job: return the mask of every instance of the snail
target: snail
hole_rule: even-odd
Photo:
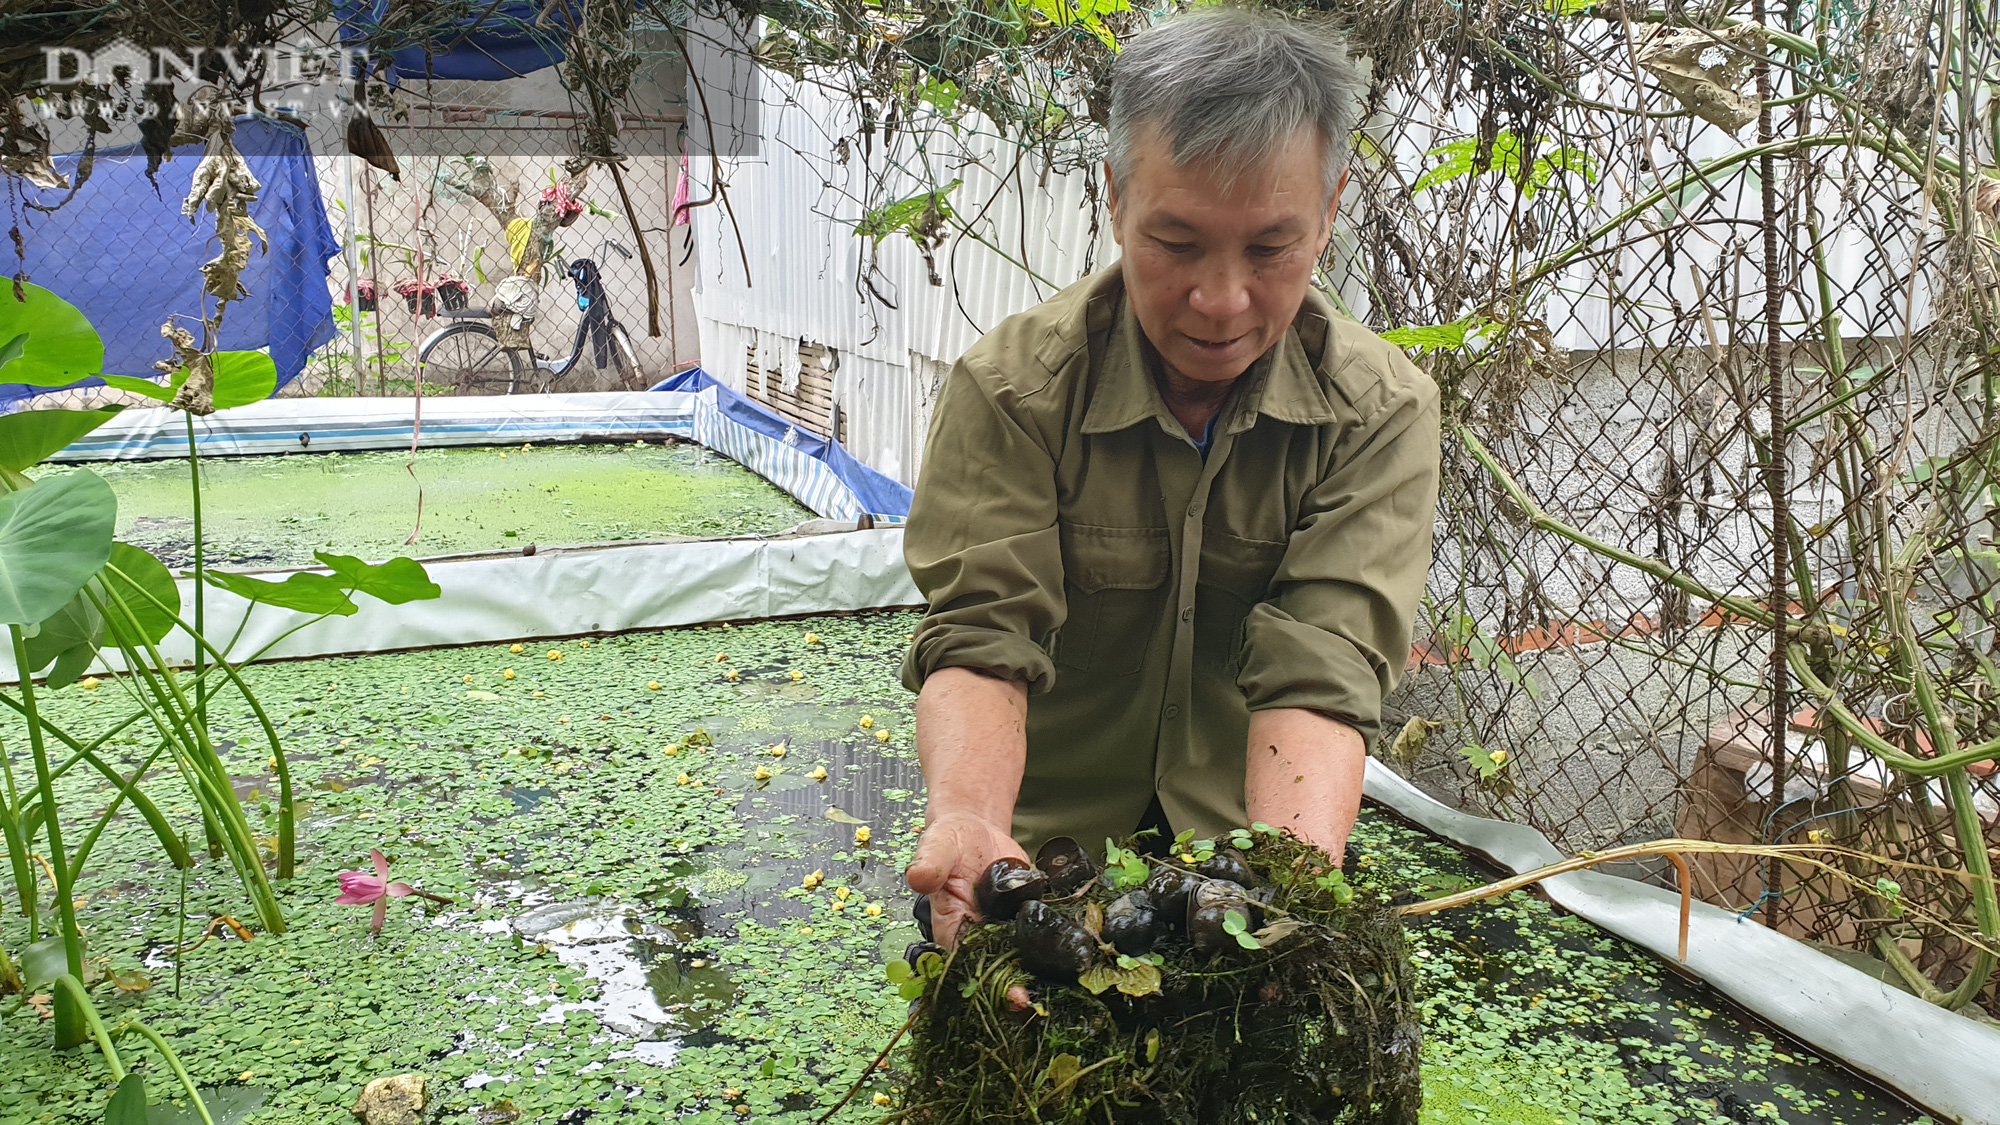
[[[1226,848],[1216,852],[1211,858],[1196,865],[1193,870],[1198,874],[1210,879],[1228,881],[1247,887],[1254,885],[1255,878],[1243,853],[1233,848]]]
[[[925,942],[931,942],[935,940],[933,929],[932,912],[932,905],[928,895],[919,895],[912,907],[913,917]]]
[[[927,953],[936,954],[941,957],[946,956],[946,951],[940,946],[929,940],[924,940],[909,944],[904,953],[903,958],[913,969],[917,966],[920,957]]]
[[[1190,897],[1188,907],[1188,931],[1197,951],[1206,955],[1241,948],[1237,938],[1227,930],[1225,924],[1231,912],[1242,916],[1245,932],[1262,928],[1264,911],[1260,905],[1249,899],[1243,887],[1230,881],[1213,880],[1200,884]]]
[[[1083,887],[1098,875],[1097,866],[1074,839],[1059,835],[1047,841],[1038,851],[1035,858],[1035,866],[1047,875],[1049,894],[1057,896],[1067,896]]]
[[[1116,899],[1104,909],[1104,923],[1099,936],[1123,954],[1137,957],[1150,952],[1170,931],[1165,918],[1152,899],[1144,890],[1135,890]]]
[[[1178,868],[1162,865],[1155,869],[1142,888],[1148,895],[1163,918],[1168,919],[1171,926],[1176,929],[1187,913],[1189,897],[1200,880],[1197,876]]]
[[[1026,902],[1040,900],[1048,890],[1048,879],[1044,873],[1016,857],[1004,857],[990,864],[976,885],[975,895],[981,916],[988,921],[1002,921],[1014,918]]]
[[[1073,980],[1090,966],[1097,953],[1096,941],[1082,925],[1039,900],[1031,900],[1022,904],[1015,920],[1016,942],[1022,962],[1032,973],[1048,978]]]

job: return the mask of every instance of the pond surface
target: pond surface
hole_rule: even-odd
[[[633,444],[423,449],[413,457],[406,451],[204,458],[203,518],[210,562],[229,567],[311,566],[315,549],[376,560],[398,554],[420,557],[461,552],[679,536],[709,537],[780,532],[813,516],[786,493],[727,458],[691,444],[654,442]],[[192,566],[192,498],[185,460],[94,463],[87,467],[109,481],[119,500],[118,538],[153,552],[174,569]]]
[[[812,1120],[861,1077],[905,1015],[882,970],[915,934],[898,874],[914,846],[923,790],[910,739],[910,699],[895,674],[914,616],[895,612],[511,647],[506,645],[264,666],[249,674],[285,738],[299,790],[299,877],[281,891],[289,932],[209,939],[174,959],[218,914],[249,915],[225,862],[202,861],[183,886],[139,824],[114,820],[84,873],[81,923],[107,968],[150,973],[151,989],[104,1000],[112,1017],[130,1010],[170,1037],[200,1084],[219,1092],[246,1123],[340,1121],[367,1079],[416,1070],[432,1081],[433,1122]],[[1411,929],[1426,995],[1426,1123],[1705,1122],[1917,1123],[1918,1112],[1743,1017],[1649,957],[1521,893],[1422,921]],[[53,1054],[34,1011],[0,999],[0,1125],[101,1121],[106,1081],[95,1053]],[[1456,850],[1372,811],[1356,831],[1377,881],[1427,895],[1488,877]],[[212,704],[255,826],[277,823],[268,752],[234,696]],[[370,847],[387,853],[392,875],[453,901],[394,900],[379,938],[368,934],[369,908],[335,905],[337,872],[368,869]],[[84,733],[109,727],[129,708],[120,680],[52,694],[54,715]],[[161,808],[198,844],[194,811],[170,773],[150,783]],[[878,1120],[873,1095],[899,1100],[892,1078],[875,1076],[837,1121]],[[101,807],[102,790],[72,775],[65,802],[79,811]],[[0,943],[17,948],[17,914],[0,914]],[[114,741],[108,748],[133,763],[149,745]],[[156,1098],[171,1093],[156,1063],[146,1070]]]

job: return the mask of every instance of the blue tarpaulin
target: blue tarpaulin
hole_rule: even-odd
[[[851,493],[860,510],[896,523],[907,518],[913,495],[912,489],[859,462],[840,443],[800,429],[783,417],[747,399],[698,368],[690,368],[650,388],[654,391],[703,392],[713,388],[716,407],[722,417],[741,429],[824,466],[825,470]],[[783,470],[757,463],[752,466],[796,496],[807,497],[811,490],[810,482],[778,479]],[[728,448],[724,442],[723,451],[748,464],[762,460],[751,451]],[[822,506],[808,500],[807,506],[821,512]]]
[[[212,215],[202,212],[192,224],[180,211],[202,152],[198,145],[181,148],[157,170],[158,188],[146,176],[146,155],[135,145],[97,152],[93,174],[72,199],[52,213],[21,210],[28,278],[79,308],[103,337],[107,373],[145,377],[158,376],[152,364],[173,354],[160,334],[161,325],[176,314],[198,323],[203,309],[201,265],[217,254]],[[250,215],[269,235],[269,252],[254,251],[240,279],[250,296],[227,306],[219,344],[221,350],[270,350],[282,385],[299,375],[310,353],[334,337],[328,262],[341,252],[329,224],[311,153],[301,130],[259,115],[237,119],[233,141],[262,187]],[[39,390],[16,384],[0,385],[0,409]],[[68,193],[30,188],[28,201],[52,205]],[[56,168],[74,183],[79,156],[56,157]]]
[[[475,13],[476,21],[460,33],[406,46],[398,43],[394,25],[384,26],[392,0],[342,0],[335,7],[343,44],[353,46],[366,39],[389,52],[393,76],[412,78],[461,79],[495,81],[524,75],[562,62],[572,13],[567,3],[556,4],[542,21],[545,4],[539,0],[502,0]]]

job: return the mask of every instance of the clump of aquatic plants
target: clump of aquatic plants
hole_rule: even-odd
[[[0,623],[6,626],[18,685],[0,697],[26,730],[0,745],[0,830],[24,931],[15,957],[0,933],[0,995],[13,990],[48,1007],[58,1049],[95,1041],[120,1089],[112,1108],[144,1115],[144,1090],[132,1091],[113,1040],[130,1031],[159,1047],[206,1123],[209,1114],[164,1038],[133,1017],[107,1028],[90,989],[107,982],[124,991],[143,991],[151,982],[141,973],[110,974],[93,961],[77,919],[76,885],[110,822],[128,805],[145,821],[167,863],[185,873],[195,859],[149,790],[148,775],[164,763],[193,799],[209,855],[227,858],[263,931],[280,934],[287,926],[265,858],[208,718],[211,699],[233,689],[257,716],[281,787],[281,818],[272,850],[278,880],[293,876],[296,835],[285,746],[239,670],[269,649],[243,657],[211,642],[204,629],[203,585],[223,586],[248,600],[304,611],[309,621],[356,610],[350,596],[359,590],[393,602],[439,595],[411,559],[374,567],[352,558],[321,556],[334,575],[299,574],[282,584],[210,571],[196,549],[194,621],[185,620],[179,585],[157,557],[114,540],[117,498],[99,476],[84,470],[34,481],[27,471],[115,416],[113,409],[26,411],[0,417]],[[17,295],[0,294],[0,379],[47,385],[99,373],[103,342],[79,311],[43,289],[17,283]],[[213,353],[195,357],[210,397],[203,411],[268,396],[276,378],[270,357],[253,353]],[[45,715],[47,695],[81,684],[93,692],[108,682],[130,706],[101,729],[84,732]],[[77,838],[73,811],[58,802],[57,782],[80,766],[104,775],[114,794]],[[105,759],[109,741],[136,736],[149,749],[130,775]],[[178,630],[195,646],[192,674],[161,653],[161,644]],[[183,368],[165,389],[138,379],[157,397],[179,403],[190,372]],[[189,458],[200,542],[198,469],[190,424]],[[45,875],[50,889],[46,913],[39,880]],[[84,675],[101,663],[107,681]],[[27,761],[15,768],[24,741]]]
[[[918,1001],[912,1020],[907,1120],[926,1123],[1060,1121],[1215,1123],[1274,1119],[1415,1124],[1421,1099],[1415,981],[1400,920],[1383,896],[1356,890],[1323,853],[1262,824],[1221,841],[1178,837],[1165,857],[1148,863],[1133,845],[1108,842],[1102,866],[1070,840],[1057,839],[1041,850],[1034,865],[998,861],[978,886],[985,925],[968,931],[954,955],[920,944],[891,972]]]

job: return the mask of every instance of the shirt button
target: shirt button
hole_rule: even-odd
[[[1191,621],[1194,615],[1194,611],[1193,607],[1187,607],[1182,610],[1180,618],[1183,622],[1187,622]]]
[[[1201,505],[1198,501],[1191,504],[1188,510],[1189,517],[1199,517],[1201,510]]]
[[[1180,710],[1177,705],[1170,705],[1165,708],[1165,718],[1169,720],[1175,719],[1179,716]]]

